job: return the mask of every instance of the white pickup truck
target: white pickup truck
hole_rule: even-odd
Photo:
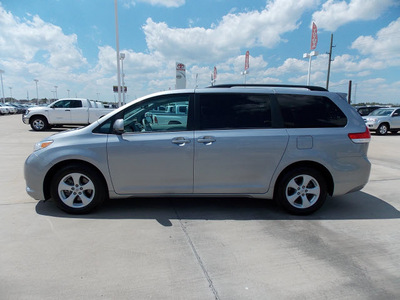
[[[22,117],[23,122],[26,124],[30,124],[31,128],[36,131],[42,131],[52,127],[52,126],[67,125],[87,125],[95,121],[112,111],[114,109],[102,108],[97,108],[103,106],[95,102],[87,99],[79,98],[65,98],[56,101],[49,105],[44,107],[37,107],[29,108]]]
[[[187,125],[188,109],[188,105],[183,105],[169,104],[169,105],[157,107],[157,108],[145,114],[146,120],[153,130],[162,130],[167,128],[170,129],[172,125],[174,127],[185,126]]]

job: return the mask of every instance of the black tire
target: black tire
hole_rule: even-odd
[[[376,131],[377,134],[380,135],[386,135],[388,133],[389,129],[388,125],[385,123],[383,123],[379,125]]]
[[[91,167],[79,164],[71,164],[71,165],[63,167],[54,175],[51,184],[50,192],[52,198],[56,203],[59,208],[68,213],[75,214],[84,214],[90,212],[101,204],[107,197],[107,191],[105,182],[99,173]]]
[[[48,122],[46,118],[42,116],[32,116],[30,120],[30,124],[31,128],[35,131],[43,131],[49,128],[49,126]]]
[[[327,190],[326,181],[320,172],[312,168],[302,167],[302,168],[291,170],[284,175],[278,183],[275,195],[277,201],[285,210],[292,214],[299,215],[307,215],[313,213],[321,207],[325,201],[327,196]]]

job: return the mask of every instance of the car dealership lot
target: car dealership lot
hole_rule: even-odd
[[[79,216],[68,215],[57,209],[52,201],[35,201],[26,194],[23,173],[23,161],[32,151],[34,143],[45,137],[64,129],[56,129],[46,132],[35,132],[22,123],[20,114],[0,117],[0,243],[0,299],[7,299],[122,299],[313,299],[330,298],[351,299],[400,299],[400,199],[396,188],[400,185],[400,135],[373,136],[368,153],[373,166],[370,181],[362,191],[335,198],[329,198],[322,209],[311,216],[301,217],[289,215],[270,201],[251,199],[126,199],[109,201],[93,214]]]

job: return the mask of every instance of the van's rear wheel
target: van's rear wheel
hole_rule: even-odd
[[[73,164],[62,168],[55,174],[51,183],[51,196],[59,208],[69,213],[76,214],[81,214],[90,212],[104,201],[107,196],[107,192],[104,181],[97,171],[92,168],[78,164]]]
[[[303,168],[295,169],[290,171],[284,175],[278,184],[275,196],[276,195],[278,201],[283,208],[292,214],[301,215],[311,214],[320,208],[326,200],[327,194],[326,180],[320,173],[314,169],[305,167]]]

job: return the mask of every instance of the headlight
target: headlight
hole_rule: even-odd
[[[46,148],[47,147],[53,143],[53,140],[46,140],[39,142],[35,144],[34,148],[34,152],[35,151]]]
[[[367,118],[367,120],[366,118],[367,122],[375,122],[378,120],[375,118]]]

